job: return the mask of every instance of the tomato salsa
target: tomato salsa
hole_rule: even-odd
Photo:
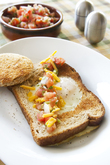
[[[20,6],[18,10],[16,6],[9,7],[7,11],[8,15],[9,16],[2,16],[2,19],[7,23],[13,26],[14,26],[27,29],[40,28],[47,27],[52,25],[56,23],[59,19],[60,18],[56,17],[55,12],[50,12],[50,11],[47,7],[43,7],[43,6],[38,4],[34,4],[32,7],[31,5],[25,6]]]
[[[57,94],[57,91],[62,89],[61,87],[57,86],[56,82],[60,82],[60,78],[58,77],[58,73],[59,67],[61,67],[65,62],[65,60],[63,58],[59,57],[54,57],[55,52],[46,59],[42,61],[41,60],[41,65],[44,71],[44,75],[38,79],[41,81],[37,84],[37,88],[35,87],[21,86],[22,87],[26,89],[26,88],[34,90],[34,96],[31,90],[28,94],[28,100],[32,102],[33,102],[33,108],[35,108],[40,111],[37,114],[36,119],[40,122],[44,123],[46,129],[48,133],[49,133],[53,132],[56,128],[57,126],[57,122],[61,122],[60,121],[57,116],[57,114],[61,109],[61,108],[65,106],[66,103],[65,102],[62,97]]]

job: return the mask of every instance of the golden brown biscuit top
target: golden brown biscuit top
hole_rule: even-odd
[[[32,61],[28,58],[24,56],[18,54],[8,53],[3,53],[5,54],[0,54],[0,86],[8,86],[17,84],[22,82],[28,78],[29,76],[29,74],[31,74],[33,70],[33,65]]]

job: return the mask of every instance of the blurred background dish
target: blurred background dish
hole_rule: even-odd
[[[13,40],[26,37],[39,36],[57,37],[59,34],[61,29],[61,25],[63,21],[63,14],[57,9],[51,6],[45,4],[37,3],[37,5],[43,7],[45,9],[47,8],[50,13],[49,18],[48,18],[50,21],[50,25],[45,26],[45,25],[33,27],[27,26],[29,27],[24,28],[14,24],[13,22],[12,24],[13,18],[13,16],[15,20],[15,16],[12,14],[16,14],[11,12],[13,12],[13,6],[18,10],[19,10],[21,6],[22,9],[28,7],[27,11],[29,11],[29,7],[32,8],[34,7],[32,6],[36,4],[34,3],[25,2],[23,3],[19,3],[13,4],[7,7],[1,11],[0,19],[1,23],[1,28],[3,33],[8,39]],[[34,15],[39,15],[39,13],[30,13]],[[18,16],[18,12],[17,15],[17,20],[19,19]],[[42,15],[40,12],[40,16],[42,17]],[[27,23],[26,20],[23,22]],[[9,10],[11,10],[10,14],[9,11]],[[7,19],[7,18],[9,18],[8,22]],[[53,22],[51,21],[53,18]],[[20,23],[22,22],[20,19]],[[26,16],[23,17],[26,18]],[[27,19],[29,17],[28,15]],[[43,19],[42,23],[44,21]],[[36,5],[35,7],[37,8]],[[30,14],[29,12],[28,14]],[[30,21],[31,23],[31,20]]]

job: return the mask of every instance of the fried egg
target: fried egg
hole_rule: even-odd
[[[58,77],[60,78],[60,82],[56,83],[55,85],[59,87],[62,87],[62,90],[57,90],[57,95],[62,97],[63,99],[66,103],[64,107],[62,107],[61,111],[58,112],[61,113],[69,111],[72,111],[70,110],[74,111],[75,107],[80,103],[82,95],[82,93],[79,88],[77,83],[72,78],[68,77]],[[35,85],[35,91],[32,91],[32,92],[34,96],[35,92],[39,87],[40,84],[41,86],[41,82]]]
[[[60,77],[60,82],[57,83],[56,86],[62,87],[62,90],[57,90],[58,97],[59,96],[61,96],[66,103],[67,104],[63,107],[62,108],[60,112],[62,113],[63,112],[71,111],[71,110],[73,111],[76,106],[80,103],[82,95],[82,93],[79,88],[78,85],[72,78],[68,77]]]

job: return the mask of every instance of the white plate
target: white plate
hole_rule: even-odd
[[[67,163],[70,165],[89,165],[96,165],[100,163],[100,165],[106,164],[106,165],[110,164],[109,154],[110,152],[110,62],[107,58],[96,52],[88,48],[72,42],[60,39],[43,37],[36,37],[34,38],[30,38],[22,39],[11,42],[0,48],[0,53],[10,52],[14,53],[18,53],[26,56],[30,58],[34,63],[46,58],[56,50],[57,50],[57,56],[60,56],[64,58],[68,64],[72,66],[78,71],[82,78],[84,84],[99,97],[105,106],[106,110],[105,118],[101,126],[98,130],[94,131],[88,135],[78,138],[72,139],[71,143],[67,143],[56,147],[41,147],[36,144],[33,139],[30,130],[30,128],[21,111],[15,99],[12,94],[6,87],[0,88],[0,157],[5,164],[10,165],[37,165],[35,164],[42,165],[46,164],[49,165],[67,165]]]

